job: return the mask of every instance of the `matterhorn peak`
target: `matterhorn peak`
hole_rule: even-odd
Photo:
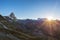
[[[11,14],[9,16],[11,19],[16,20],[16,17],[14,13],[12,11]]]

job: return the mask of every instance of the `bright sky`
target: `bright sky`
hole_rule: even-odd
[[[8,15],[12,12],[14,12],[14,14],[15,14],[17,18],[24,18],[24,19],[28,18],[33,19],[40,18],[44,18],[50,16],[51,16],[58,19],[59,17],[60,19],[60,0],[0,0],[0,13],[3,15]]]

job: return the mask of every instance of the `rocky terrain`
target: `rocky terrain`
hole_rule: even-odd
[[[60,24],[59,26],[60,22],[60,21],[56,20],[53,21],[52,19],[52,23],[49,24],[47,21],[44,25],[42,25],[45,21],[47,19],[42,20],[44,21],[40,20],[36,20],[28,19],[25,20],[17,19],[13,13],[9,16],[4,16],[0,15],[0,40],[60,40],[60,35],[59,37],[60,33]],[[53,25],[51,26],[48,25]],[[51,27],[51,31],[50,28],[50,27]],[[47,26],[46,24],[47,22]],[[56,23],[55,24],[55,22],[56,22]]]

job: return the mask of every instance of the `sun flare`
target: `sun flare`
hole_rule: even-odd
[[[48,16],[47,19],[49,21],[54,20],[54,18],[52,16]]]

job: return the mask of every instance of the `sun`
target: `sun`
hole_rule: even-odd
[[[50,21],[54,19],[52,16],[47,16],[47,20]]]

